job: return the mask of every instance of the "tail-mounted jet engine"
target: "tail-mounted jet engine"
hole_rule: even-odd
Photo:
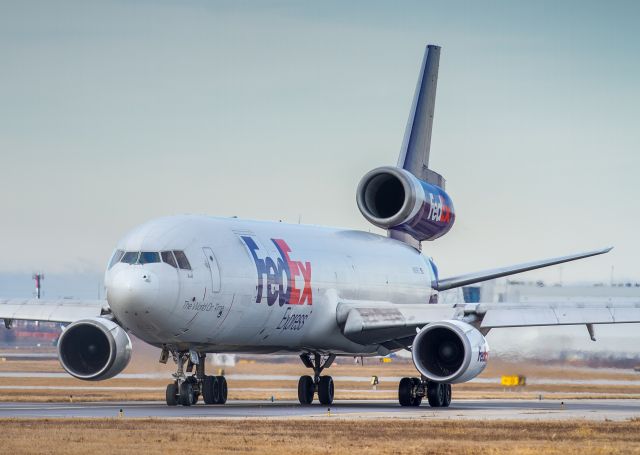
[[[485,338],[477,329],[466,323],[454,320],[447,320],[428,324],[415,337],[412,347],[413,362],[418,371],[430,381],[444,383],[459,383],[469,381],[481,373],[486,367],[489,351],[489,347]]]
[[[130,361],[132,349],[131,341],[124,329],[112,321],[101,318],[91,318],[74,322],[65,328],[58,341],[58,357],[63,368],[74,377],[85,380],[102,380],[111,378],[123,371]]]
[[[410,235],[418,241],[433,240],[440,237],[448,232],[454,224],[455,216],[452,200],[444,190],[437,186],[421,181],[409,172],[403,169],[389,166],[375,169],[366,174],[360,182],[357,191],[357,200],[358,208],[366,219],[377,227],[404,232]]]

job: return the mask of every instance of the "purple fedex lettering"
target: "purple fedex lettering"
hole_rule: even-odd
[[[252,238],[247,236],[242,236],[242,240],[244,241],[248,248],[254,260],[256,266],[258,278],[257,292],[256,297],[256,303],[260,303],[262,299],[263,289],[263,277],[266,273],[266,267],[265,260],[259,258],[256,252],[259,248],[258,246]]]
[[[278,301],[280,306],[285,304],[296,305],[305,303],[312,305],[311,270],[310,262],[295,261],[290,258],[291,249],[283,239],[271,239],[281,257],[273,258],[269,256],[263,259],[258,256],[259,247],[253,238],[249,236],[241,236],[254,260],[258,277],[258,283],[256,289],[256,304],[262,301],[264,286],[264,278],[266,277],[267,285],[266,296],[269,307]],[[304,287],[300,288],[296,286],[296,278],[301,276],[304,282]]]

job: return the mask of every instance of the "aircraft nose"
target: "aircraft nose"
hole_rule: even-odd
[[[116,272],[110,281],[107,291],[107,299],[111,308],[116,312],[127,313],[135,313],[148,311],[157,299],[159,292],[159,281],[157,276],[153,273],[143,268],[134,267],[136,268],[127,268]]]

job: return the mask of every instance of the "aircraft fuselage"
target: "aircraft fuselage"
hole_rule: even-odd
[[[132,263],[116,262],[106,271],[105,283],[109,305],[118,321],[138,338],[157,346],[167,345],[179,350],[192,349],[207,352],[253,352],[257,353],[314,351],[341,354],[382,354],[389,352],[376,345],[363,345],[352,342],[343,336],[336,320],[336,308],[340,303],[354,301],[406,303],[428,303],[433,291],[431,286],[435,273],[429,260],[415,249],[399,241],[366,232],[302,225],[199,216],[176,216],[153,220],[134,229],[118,243],[117,249],[123,252],[149,252],[135,261],[132,254],[125,256]],[[184,252],[191,270],[164,261],[167,252]]]

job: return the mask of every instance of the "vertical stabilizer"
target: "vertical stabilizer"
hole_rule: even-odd
[[[444,179],[438,174],[428,168],[437,83],[440,53],[441,47],[433,45],[428,45],[425,52],[407,125],[403,142],[398,161],[398,166],[410,172],[421,180],[444,188]]]

